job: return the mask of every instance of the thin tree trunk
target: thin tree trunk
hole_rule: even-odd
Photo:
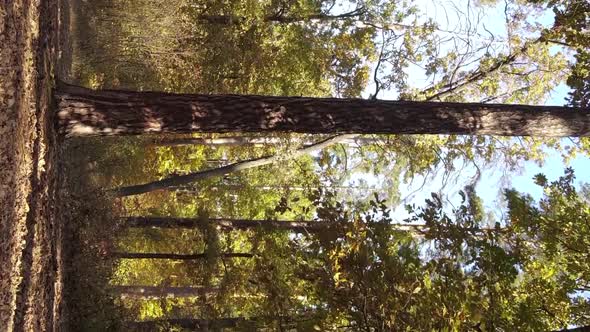
[[[259,158],[238,162],[228,165],[212,169],[191,173],[184,175],[173,176],[165,179],[144,184],[123,187],[113,190],[114,194],[119,197],[135,195],[168,188],[182,186],[200,180],[213,177],[222,176],[230,173],[261,166],[271,164],[277,161],[285,159],[294,159],[312,152],[316,150],[322,149],[338,142],[342,140],[352,138],[357,135],[340,135],[338,136],[326,139],[318,143],[295,151],[286,156],[279,155],[267,156]]]
[[[162,253],[141,253],[119,252],[112,252],[108,255],[113,258],[130,259],[157,259],[180,260],[194,260],[205,259],[208,255],[204,253],[194,254],[184,254]],[[255,256],[250,253],[222,253],[218,256],[225,258],[251,258]]]
[[[448,83],[440,87],[426,89],[422,94],[428,96],[427,100],[439,100],[448,96],[454,93],[457,93],[471,84],[481,80],[493,73],[515,61],[519,56],[527,52],[528,49],[544,40],[543,36],[533,41],[527,42],[519,49],[504,58],[497,60],[490,66],[484,69],[481,66],[465,77],[458,81]]]
[[[165,319],[145,321],[127,322],[124,324],[126,328],[142,331],[159,331],[163,328],[178,327],[195,331],[205,331],[209,329],[213,329],[234,328],[245,322],[255,321],[251,318],[247,319],[241,317],[239,318],[224,318],[207,320],[207,319],[180,318],[174,319]]]
[[[298,233],[307,233],[305,232],[315,233],[329,228],[329,224],[322,223],[311,221],[296,221],[274,220],[257,220],[241,219],[219,218],[209,218],[208,222],[226,229],[245,230],[255,228],[263,228],[281,230],[286,230]],[[152,217],[124,217],[123,224],[128,227],[178,228],[201,228],[204,222],[198,218]]]
[[[205,331],[209,329],[238,328],[236,327],[256,328],[254,327],[263,328],[260,324],[267,322],[277,321],[291,325],[301,322],[308,321],[317,317],[313,315],[302,315],[294,316],[280,316],[250,317],[246,318],[242,317],[237,317],[213,319],[184,318],[151,320],[147,321],[141,321],[125,322],[124,326],[135,330],[146,331],[159,331],[163,328],[179,327],[196,331]]]
[[[586,325],[588,326],[582,326],[570,328],[568,328],[556,331],[554,332],[590,332],[590,325]]]
[[[135,298],[139,299],[160,298],[196,297],[206,296],[207,295],[216,293],[218,290],[217,288],[203,287],[176,287],[154,286],[145,286],[130,285],[126,286],[112,286],[110,290],[115,295],[125,298]]]
[[[229,137],[207,138],[196,138],[192,137],[157,140],[157,139],[150,145],[155,146],[180,146],[199,145],[222,146],[236,146],[249,145],[257,147],[262,147],[266,145],[275,145],[284,143],[286,141],[277,137],[259,137],[237,136],[233,136]],[[385,139],[369,137],[358,137],[356,138],[342,140],[340,143],[350,145],[362,145],[382,142],[386,142]],[[314,143],[311,139],[306,139],[300,142],[302,145],[310,145]]]
[[[415,29],[420,27],[414,25],[398,23],[399,22],[390,22],[384,25],[380,25],[365,18],[361,17],[366,11],[358,9],[350,12],[337,15],[331,15],[323,13],[319,13],[297,16],[268,15],[262,20],[265,22],[281,24],[307,23],[329,23],[335,21],[347,19],[347,23],[351,24],[359,28],[371,28],[388,31],[394,31],[395,28],[400,29]],[[208,15],[204,14],[197,16],[199,20],[205,21],[210,24],[227,25],[236,25],[241,24],[246,21],[246,17],[234,15]],[[435,28],[436,31],[449,32],[449,31]]]
[[[208,222],[226,229],[239,230],[245,230],[259,228],[288,231],[296,233],[308,233],[313,234],[328,231],[332,228],[337,227],[347,227],[347,224],[329,223],[318,221],[298,221],[276,220],[259,220],[243,219],[221,218],[209,218]],[[123,223],[126,227],[149,228],[199,228],[203,226],[203,221],[198,218],[155,217],[136,216],[122,217]],[[391,223],[387,225],[396,230],[410,232],[414,232],[421,234],[428,232],[430,227],[425,224]],[[460,231],[481,232],[504,232],[508,230],[504,228],[485,227],[473,228],[457,227]]]
[[[525,53],[536,45],[547,41],[547,35],[555,31],[555,26],[552,29],[544,32],[536,39],[531,41],[525,42],[521,48],[516,50],[504,58],[500,58],[490,65],[485,68],[480,65],[479,67],[468,75],[457,81],[448,83],[440,87],[432,87],[425,90],[420,94],[427,96],[427,100],[439,100],[448,96],[454,93],[458,93],[471,84],[484,79],[485,78],[517,60],[517,58]]]
[[[317,13],[300,16],[267,15],[263,20],[267,22],[279,23],[283,24],[303,22],[320,21],[332,21],[358,17],[364,12],[361,10],[355,10],[350,12],[337,15],[331,15],[323,13]],[[206,15],[205,14],[197,16],[198,19],[211,24],[217,24],[230,25],[245,23],[246,18],[242,16],[232,15]]]
[[[590,136],[590,111],[586,109],[574,109],[566,107],[469,103],[449,103],[322,98],[260,96],[250,95],[198,95],[110,90],[96,91],[61,83],[55,94],[58,106],[58,120],[61,133],[67,136],[134,135],[149,133],[236,132],[270,132],[388,134],[448,134],[526,136]]]
[[[271,191],[286,190],[299,192],[306,191],[311,191],[321,189],[319,188],[325,189],[343,191],[367,191],[376,190],[376,188],[368,186],[334,186],[316,187],[294,186],[263,185],[259,185],[233,184],[219,184],[221,185],[207,187],[208,190],[215,191],[234,191],[241,190],[245,188],[254,189],[264,191]],[[198,188],[194,188],[190,186],[186,186],[170,187],[166,190],[172,190],[183,193],[192,194],[200,193]]]

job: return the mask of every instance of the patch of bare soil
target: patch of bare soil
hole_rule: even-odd
[[[0,331],[54,331],[61,330],[58,323],[61,312],[62,267],[61,262],[61,223],[57,219],[57,186],[59,173],[57,169],[58,146],[54,128],[51,93],[59,49],[58,21],[60,17],[60,0],[0,0]]]

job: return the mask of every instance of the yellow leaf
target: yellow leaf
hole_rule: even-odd
[[[430,289],[432,286],[432,282],[430,277],[428,274],[424,276],[424,278],[423,282],[426,289]]]

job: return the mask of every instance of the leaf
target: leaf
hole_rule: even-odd
[[[426,274],[424,277],[423,283],[425,288],[428,290],[431,289],[432,285],[432,282],[429,274]]]
[[[533,179],[534,179],[534,183],[542,187],[544,187],[547,185],[548,181],[545,175],[540,173],[538,174],[536,174]]]

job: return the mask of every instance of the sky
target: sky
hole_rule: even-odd
[[[565,167],[570,166],[574,169],[578,183],[590,182],[590,177],[587,172],[590,168],[590,159],[585,156],[577,156],[566,165],[557,151],[547,151],[548,156],[543,165],[538,165],[533,162],[524,162],[519,166],[519,171],[505,174],[505,169],[500,167],[482,170],[482,174],[476,189],[488,211],[499,211],[495,214],[501,219],[502,197],[502,188],[512,188],[531,194],[537,201],[542,195],[542,189],[533,183],[533,176],[540,173],[545,174],[550,181],[555,180],[562,175]],[[476,7],[473,1],[465,0],[418,0],[414,1],[424,15],[423,19],[432,18],[439,24],[440,29],[460,32],[465,31],[466,27],[470,27],[477,37],[486,38],[486,30],[501,38],[506,37],[507,33],[504,16],[504,2],[500,0],[497,6]],[[396,221],[402,221],[407,215],[404,208],[405,203],[414,203],[419,206],[423,204],[425,199],[430,197],[430,193],[439,191],[442,185],[442,175],[432,178],[424,188],[419,189],[424,179],[416,178],[411,185],[402,185],[400,189],[403,202],[395,210]],[[474,167],[467,167],[457,178],[457,183],[452,182],[446,186],[444,192],[449,195],[450,202],[459,202],[458,192],[464,187],[466,181],[476,173]],[[563,83],[555,89],[544,105],[564,105],[569,88]],[[421,70],[411,67],[407,73],[412,86],[421,87],[426,87],[428,83]],[[553,22],[553,15],[552,11],[546,11],[542,16],[528,18],[529,22],[538,22],[544,26],[550,26]],[[378,99],[397,99],[396,95],[391,92],[385,91],[379,94]],[[374,86],[369,86],[364,93],[365,97],[374,91]],[[564,146],[570,143],[567,138],[563,138]],[[462,18],[469,14],[470,22]],[[473,28],[473,22],[479,22],[477,28]],[[374,182],[369,178],[365,178],[370,183]]]

